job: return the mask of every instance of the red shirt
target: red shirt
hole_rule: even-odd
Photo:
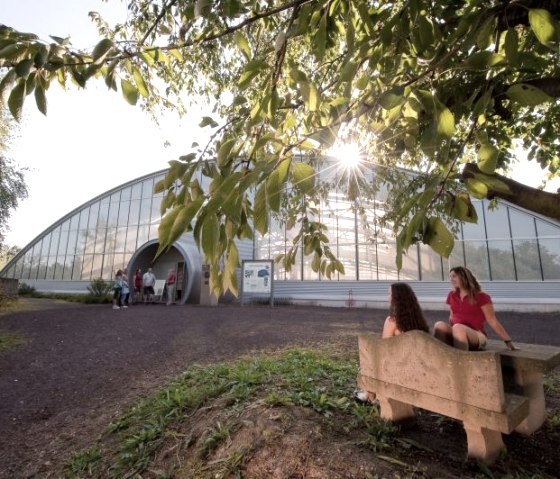
[[[492,300],[488,294],[480,292],[475,295],[475,302],[471,304],[469,296],[467,296],[461,300],[459,291],[457,290],[449,292],[446,303],[450,306],[451,312],[451,324],[464,324],[475,330],[479,331],[486,335],[487,335],[484,329],[485,317],[481,307],[487,304],[492,304]]]
[[[173,271],[168,274],[167,281],[168,284],[171,285],[175,284],[176,280],[176,273]]]

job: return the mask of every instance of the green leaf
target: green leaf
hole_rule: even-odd
[[[26,83],[22,78],[18,83],[12,91],[8,99],[8,106],[10,111],[12,115],[18,122],[21,121],[22,110],[25,96],[26,96]]]
[[[38,82],[37,76],[37,72],[32,72],[26,79],[26,95],[28,95],[32,92],[34,91],[36,83]]]
[[[266,62],[262,60],[254,60],[247,63],[243,72],[238,81],[238,87],[242,90],[246,88],[251,84],[252,80],[268,66]]]
[[[477,69],[483,70],[497,65],[501,63],[505,60],[504,56],[493,52],[487,51],[478,51],[467,58],[466,62],[468,66]]]
[[[257,191],[254,201],[254,227],[260,234],[264,235],[268,230],[268,214],[267,201],[266,186],[266,182],[262,182]]]
[[[379,100],[380,106],[386,110],[391,110],[396,107],[402,104],[403,100],[404,88],[402,87],[396,87],[385,92],[380,96]]]
[[[518,66],[518,51],[519,47],[518,42],[518,36],[516,28],[509,28],[506,34],[504,44],[504,49],[506,58],[509,64],[513,66]]]
[[[285,159],[277,166],[276,170],[277,170],[279,174],[278,179],[279,177],[279,184],[282,185],[286,182],[288,176],[289,170],[289,168],[291,164],[291,160],[289,159]]]
[[[32,59],[25,59],[18,63],[15,68],[15,71],[18,77],[27,77],[29,74],[34,62],[33,61]]]
[[[39,111],[46,116],[47,114],[47,101],[44,88],[39,82],[36,84],[35,93],[34,91],[35,96],[36,104]]]
[[[181,52],[178,48],[172,48],[168,50],[168,54],[173,57],[180,63],[184,63],[184,58]]]
[[[158,228],[158,236],[160,240],[160,247],[157,252],[164,249],[172,243],[169,240],[172,227],[174,223],[175,219],[181,210],[183,206],[176,206],[163,217]]]
[[[484,173],[489,175],[493,175],[497,166],[497,160],[500,154],[500,150],[494,146],[490,144],[485,144],[481,146],[478,152],[478,161],[477,165],[480,170]]]
[[[434,37],[433,25],[430,20],[422,15],[418,17],[419,38],[421,43],[422,50],[429,48],[433,41]]]
[[[210,260],[214,258],[217,248],[219,240],[219,224],[218,217],[214,214],[210,214],[206,216],[202,225],[201,236],[201,241],[202,249],[205,255],[206,259]]]
[[[176,216],[170,231],[168,239],[169,244],[173,243],[180,238],[180,237],[188,228],[193,217],[192,212],[188,207],[183,205],[181,206],[177,215]]]
[[[428,219],[426,230],[424,231],[423,244],[427,244],[437,253],[443,257],[448,258],[454,247],[454,238],[444,223],[437,217],[432,217]]]
[[[133,67],[133,77],[134,79],[139,92],[144,98],[148,98],[149,94],[148,88],[141,73],[139,69],[135,67]]]
[[[317,111],[320,104],[320,94],[315,85],[310,82],[304,81],[299,81],[299,87],[300,91],[310,111]]]
[[[14,60],[21,56],[20,55],[25,47],[22,47],[22,45],[17,43],[11,43],[1,48],[0,49],[0,58],[4,58]]]
[[[277,212],[280,210],[282,188],[281,187],[279,170],[274,170],[269,176],[267,180],[267,192],[268,202],[271,210]]]
[[[546,46],[552,47],[555,40],[555,22],[549,11],[542,9],[529,9],[529,23],[539,42]]]
[[[275,115],[278,108],[279,102],[279,97],[276,89],[275,89],[271,92],[268,104],[267,113],[269,118],[274,118]]]
[[[196,0],[195,6],[194,9],[194,16],[196,17],[203,16],[207,16],[212,10],[212,0]]]
[[[65,46],[69,44],[70,42],[70,41],[69,37],[64,38],[52,35],[49,35],[54,41],[60,45]]]
[[[455,132],[455,122],[453,113],[447,108],[443,108],[442,110],[438,112],[437,125],[437,133],[446,137],[452,137]]]
[[[495,16],[489,16],[486,20],[481,29],[479,30],[476,41],[477,45],[480,50],[485,50],[491,43],[493,39],[493,35],[495,27]]]
[[[134,85],[127,80],[123,79],[121,81],[121,87],[123,96],[128,103],[132,105],[136,105],[138,98],[138,91]]]
[[[155,63],[155,51],[153,50],[148,50],[146,51],[141,51],[139,55],[142,60],[150,67],[154,65]]]
[[[100,41],[94,48],[92,54],[93,60],[96,61],[100,59],[106,55],[110,50],[112,48],[113,44],[112,40],[105,38]]]
[[[199,125],[199,127],[204,128],[202,127],[210,126],[213,128],[217,127],[218,125],[212,118],[208,116],[204,116],[202,120]]]
[[[459,193],[454,199],[453,209],[452,213],[454,217],[461,221],[473,223],[477,223],[478,219],[476,209],[472,203],[468,194],[464,193]]]
[[[535,106],[544,103],[553,101],[553,98],[551,97],[543,91],[531,85],[521,83],[510,86],[506,92],[506,95],[515,102],[523,106]]]
[[[470,194],[474,197],[478,199],[486,199],[488,192],[488,187],[481,181],[474,178],[469,178],[464,181]]]
[[[10,69],[5,75],[2,79],[0,83],[0,102],[5,97],[6,91],[12,89],[13,86],[17,78],[16,74],[15,69]]]
[[[228,163],[229,156],[232,149],[236,142],[236,139],[232,138],[222,142],[218,151],[217,158],[217,162],[220,167]]]
[[[296,162],[293,166],[293,175],[295,187],[305,194],[310,193],[313,189],[315,185],[315,179],[316,173],[313,167],[305,163],[301,162]]]
[[[245,36],[239,31],[237,31],[234,36],[234,39],[238,47],[247,59],[251,58],[251,51],[250,46]]]
[[[49,50],[48,46],[44,45],[42,45],[39,50],[34,56],[33,61],[36,68],[40,68],[44,66],[48,59],[49,51]]]
[[[321,20],[313,41],[314,45],[314,50],[315,55],[320,62],[323,59],[325,54],[327,43],[328,12],[326,10],[321,19]]]

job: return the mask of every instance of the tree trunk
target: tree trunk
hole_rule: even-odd
[[[464,168],[462,174],[462,179],[467,179],[471,178],[485,184],[488,188],[487,199],[500,198],[530,211],[556,220],[560,220],[560,193],[554,193],[548,192],[527,186],[504,176],[498,174],[488,175],[480,171],[476,164],[472,163],[467,163]],[[496,188],[496,182],[500,182],[508,188]]]

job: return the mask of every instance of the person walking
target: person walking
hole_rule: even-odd
[[[176,282],[177,278],[176,273],[174,268],[171,268],[168,273],[166,284],[167,284],[167,301],[166,305],[168,306],[175,303],[175,298]]]
[[[154,295],[154,286],[156,282],[156,277],[151,268],[149,268],[147,272],[143,275],[142,281],[143,285],[144,303],[152,303]]]
[[[127,269],[125,268],[122,273],[122,278],[121,301],[121,308],[126,309],[127,309],[129,304],[130,298],[130,289],[129,285]]]
[[[429,327],[426,321],[416,295],[411,287],[407,283],[401,282],[391,283],[388,293],[389,313],[385,320],[382,332],[382,338],[386,339],[414,330],[420,330],[429,333]],[[374,393],[359,390],[354,393],[354,397],[361,402],[369,401],[374,402],[376,397]]]
[[[509,334],[496,317],[491,297],[483,292],[479,283],[475,276],[468,268],[461,266],[451,268],[449,275],[450,282],[453,289],[448,294],[446,302],[450,308],[449,322],[439,321],[434,326],[434,336],[444,342],[457,348],[465,350],[484,350],[487,342],[487,334],[483,325],[487,323],[502,340],[511,351],[516,349]]]
[[[122,280],[122,272],[119,268],[115,275],[115,280],[113,286],[113,294],[112,305],[113,303],[112,310],[120,309],[121,305]]]
[[[134,303],[138,303],[142,302],[143,293],[142,289],[143,285],[143,278],[142,273],[140,268],[139,268],[135,270],[134,279],[134,296],[133,301]]]

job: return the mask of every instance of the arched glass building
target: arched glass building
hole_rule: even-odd
[[[275,264],[275,296],[286,300],[353,305],[386,300],[387,284],[399,279],[412,283],[421,300],[443,305],[448,288],[447,274],[450,266],[465,265],[473,270],[497,303],[548,305],[548,309],[560,309],[560,223],[504,203],[490,210],[487,200],[474,201],[479,223],[462,225],[450,259],[441,258],[427,246],[420,244],[411,247],[404,258],[402,270],[397,271],[395,264],[396,246],[390,232],[380,225],[384,201],[382,188],[378,197],[366,208],[359,210],[335,190],[319,208],[321,219],[329,228],[332,250],[344,264],[345,274],[329,280],[312,271],[310,260],[301,254],[290,272]],[[102,194],[64,216],[27,245],[0,273],[0,277],[19,279],[41,291],[85,292],[92,279],[100,278],[110,281],[117,269],[127,268],[130,275],[135,269],[152,267],[158,278],[165,278],[168,266],[176,267],[179,274],[178,295],[181,302],[199,302],[203,266],[191,234],[184,235],[170,251],[153,262],[158,243],[158,227],[161,219],[160,210],[163,193],[153,194],[154,184],[164,177],[167,170],[161,170],[126,183]],[[240,259],[272,259],[289,248],[294,235],[278,222],[271,221],[270,233],[239,244]]]

